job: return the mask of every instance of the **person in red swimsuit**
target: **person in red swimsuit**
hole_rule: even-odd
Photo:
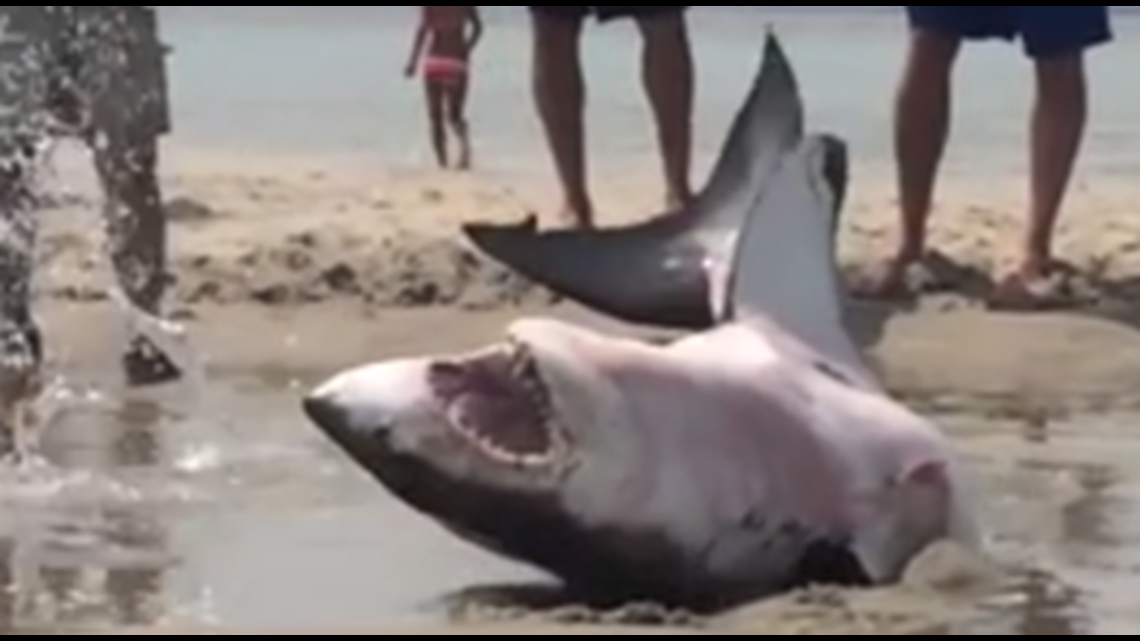
[[[444,168],[450,167],[447,128],[448,124],[459,142],[460,152],[456,167],[463,169],[471,168],[472,150],[466,113],[466,101],[469,84],[471,55],[482,35],[482,23],[477,6],[423,6],[405,73],[408,78],[414,78],[419,70],[423,78],[432,142],[439,167]]]

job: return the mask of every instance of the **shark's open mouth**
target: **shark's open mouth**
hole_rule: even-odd
[[[508,464],[532,466],[549,464],[558,451],[564,431],[558,424],[548,390],[540,375],[536,361],[527,346],[519,341],[510,340],[464,358],[432,363],[429,373],[429,384],[444,407],[450,424],[455,430],[491,458]]]

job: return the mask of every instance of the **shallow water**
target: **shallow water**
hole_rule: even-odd
[[[1140,455],[1140,442],[1132,430],[1135,416],[1080,417],[1047,427],[987,426],[981,421],[970,421],[972,429],[955,430],[973,459],[984,503],[985,519],[1000,561],[1016,569],[1009,591],[982,607],[982,615],[968,634],[1047,635],[1128,635],[1140,628],[1140,611],[1135,607],[1140,581],[1140,478],[1134,464]]]
[[[21,471],[0,470],[0,587],[0,634],[30,633],[47,627],[153,625],[175,622],[218,624],[231,628],[361,626],[389,620],[435,618],[440,597],[474,582],[531,578],[537,576],[462,546],[387,497],[302,422],[295,410],[295,392],[273,380],[227,380],[192,402],[206,405],[186,414],[186,398],[88,399],[77,403],[51,429],[42,451],[52,467]]]
[[[48,467],[0,472],[0,632],[5,635],[90,626],[154,626],[170,623],[213,624],[236,630],[273,627],[279,629],[353,628],[444,617],[443,598],[467,586],[537,580],[538,574],[467,547],[392,500],[305,424],[296,408],[296,395],[309,380],[294,380],[289,372],[259,371],[242,378],[213,381],[203,388],[144,395],[78,388],[42,443]],[[1072,635],[1132,633],[1140,624],[1132,595],[1140,592],[1140,482],[1130,462],[1140,459],[1140,442],[1128,434],[1131,417],[1102,417],[1029,430],[967,418],[947,420],[972,459],[981,482],[987,521],[1002,563],[1011,566],[1008,590],[981,606],[969,624],[942,634]]]

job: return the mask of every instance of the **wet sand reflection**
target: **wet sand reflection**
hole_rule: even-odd
[[[94,625],[154,626],[165,616],[162,595],[168,556],[166,533],[161,518],[144,502],[113,503],[92,509],[60,510],[46,505],[46,518],[16,524],[13,532],[0,532],[0,635],[25,634],[51,627]],[[112,421],[101,422],[83,421],[67,426],[44,443],[43,456],[64,470],[86,468],[111,472],[124,469],[154,467],[162,463],[161,408],[152,403],[128,400],[120,405]],[[66,447],[69,429],[105,430],[109,437],[84,448]]]
[[[532,579],[482,553],[463,547],[382,495],[375,484],[333,452],[295,416],[293,393],[280,392],[290,377],[280,376],[267,383],[246,381],[190,404],[138,400],[114,401],[73,413],[44,439],[44,454],[67,472],[93,470],[146,497],[91,498],[84,487],[73,486],[19,514],[15,527],[0,516],[0,635],[59,633],[63,629],[146,628],[176,621],[239,628],[279,625],[311,628],[330,624],[365,627],[382,621],[435,618],[412,610],[465,589]],[[1133,436],[1111,426],[1081,422],[1047,444],[1023,443],[1014,431],[969,418],[958,439],[974,456],[971,464],[981,484],[987,524],[997,528],[1006,568],[1001,593],[974,618],[968,611],[949,634],[1084,635],[1120,627],[1135,616],[1125,596],[1134,594],[1140,559],[1140,511],[1134,461],[1140,447]],[[290,581],[300,571],[307,581]]]

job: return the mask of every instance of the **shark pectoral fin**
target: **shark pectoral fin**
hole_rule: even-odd
[[[952,521],[951,486],[948,467],[945,461],[932,459],[920,459],[908,465],[885,486],[856,501],[853,543],[854,552],[873,582],[886,583],[898,580],[906,570],[911,560],[929,545],[948,536]]]
[[[918,459],[905,468],[902,477],[903,481],[922,485],[943,484],[947,482],[947,466],[944,460]]]
[[[904,486],[910,490],[908,500],[924,509],[917,510],[923,524],[932,537],[951,541],[965,549],[979,554],[984,553],[985,543],[965,482],[951,461],[940,459],[934,460],[924,459],[916,461],[906,468],[902,477]]]

